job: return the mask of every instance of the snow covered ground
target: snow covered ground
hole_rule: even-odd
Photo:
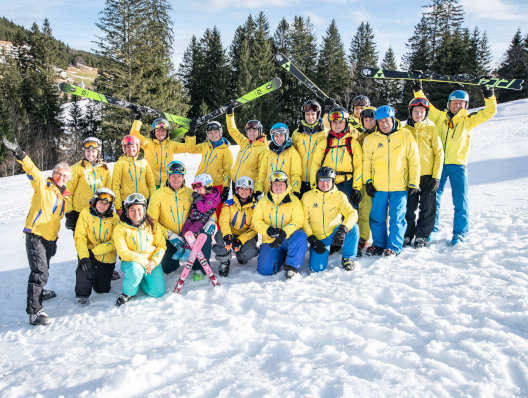
[[[197,283],[189,279],[180,295],[170,294],[180,271],[165,276],[167,293],[157,300],[142,294],[120,309],[113,307],[121,287],[121,280],[113,282],[110,294],[94,294],[89,308],[77,308],[74,292],[76,257],[71,231],[61,229],[57,255],[52,260],[48,287],[56,291],[58,296],[43,305],[53,321],[49,327],[30,327],[25,310],[28,269],[22,230],[32,191],[25,175],[0,179],[0,288],[0,397],[146,397],[336,397],[340,396],[479,397],[528,396],[528,99],[499,106],[498,116],[474,130],[469,168],[471,228],[467,244],[449,248],[453,212],[449,188],[444,196],[440,239],[425,250],[406,249],[397,259],[358,259],[355,272],[345,272],[339,267],[340,256],[332,256],[328,271],[312,275],[306,261],[297,280],[285,282],[283,272],[268,278],[256,273],[256,261],[240,267],[234,259],[229,277],[220,279],[221,286],[213,289],[207,278]],[[193,176],[200,157],[189,155],[181,157]],[[212,269],[217,272],[218,263],[212,259]]]

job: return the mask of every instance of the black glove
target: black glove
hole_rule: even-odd
[[[316,235],[311,235],[308,239],[308,241],[316,253],[320,255],[324,253],[326,250],[326,248],[324,244],[319,240],[314,236]]]
[[[65,227],[70,230],[75,230],[76,224],[76,214],[72,211],[65,214],[65,216],[66,221],[65,222]]]
[[[433,193],[436,192],[439,187],[440,181],[440,180],[432,178],[429,183],[428,185],[429,191]]]
[[[133,116],[134,120],[141,121],[142,119],[142,115],[140,111],[137,107],[138,106],[133,105],[131,107],[130,105],[131,112]]]
[[[356,189],[353,189],[352,192],[351,196],[352,204],[356,206],[358,206],[362,199],[362,196],[360,191]]]
[[[279,231],[280,233],[281,229],[270,226],[267,230],[266,232],[269,237],[272,238],[277,238],[279,235]]]
[[[263,192],[257,191],[253,193],[253,198],[257,201],[259,196],[263,194],[261,193]]]
[[[232,247],[235,252],[241,251],[240,250],[243,245],[242,242],[238,239],[234,239],[233,241],[233,245]]]
[[[414,79],[412,84],[413,90],[413,91],[418,92],[416,91],[421,91],[423,90],[422,83],[419,79]]]
[[[325,108],[325,113],[329,113],[331,109],[333,109],[336,105],[336,100],[333,98],[328,97],[324,102]]]
[[[229,187],[224,187],[221,196],[221,202],[225,202],[228,198],[230,189]]]
[[[229,234],[223,237],[225,243],[225,247],[227,250],[231,250],[233,246],[233,239],[234,241],[233,235]]]
[[[83,271],[85,272],[91,270],[92,267],[91,262],[89,258],[84,258],[79,260],[79,268]]]
[[[279,231],[277,238],[271,243],[270,242],[270,247],[273,248],[279,248],[283,243],[286,238],[286,233],[281,229],[277,230]]]
[[[370,182],[366,184],[365,187],[367,195],[371,197],[372,198],[374,198],[375,194],[377,191],[373,186],[371,182]]]
[[[189,125],[189,128],[186,134],[189,137],[196,137],[197,123],[195,119],[192,119]]]
[[[197,192],[193,192],[192,196],[193,198],[193,204],[195,204],[195,206],[198,202],[203,200],[203,199],[202,195],[198,194]]]
[[[343,245],[345,240],[346,234],[348,234],[349,230],[348,229],[345,225],[341,224],[337,229],[336,233],[334,235],[332,242],[332,246],[337,246],[335,247],[341,248]]]
[[[226,103],[222,106],[225,108],[227,114],[233,114],[234,112],[234,110],[233,101],[230,101]]]
[[[26,155],[22,150],[18,144],[17,140],[15,138],[13,143],[4,138],[3,137],[2,141],[5,147],[12,152],[13,156],[18,160],[22,161]]]
[[[294,192],[294,195],[300,200],[302,199],[302,195],[301,192]]]
[[[495,95],[494,91],[494,87],[490,86],[480,85],[483,94],[486,99],[491,97]]]
[[[409,187],[408,192],[409,197],[410,195],[414,195],[419,193],[419,189],[415,188],[410,188]]]

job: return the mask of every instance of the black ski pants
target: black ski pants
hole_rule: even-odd
[[[417,194],[408,196],[406,216],[407,226],[405,237],[409,237],[412,241],[413,237],[427,239],[434,227],[436,215],[436,192],[431,192],[428,185],[432,178],[432,175],[425,175],[420,177],[420,192]],[[419,212],[418,219],[416,222],[416,211],[419,207]]]
[[[259,252],[257,245],[257,240],[253,238],[244,243],[239,251],[235,253],[238,262],[246,262],[257,256]],[[216,258],[219,262],[225,262],[231,259],[232,255],[232,251],[226,249],[226,245],[220,230],[218,230],[215,235],[215,239],[216,243],[211,249],[215,252]],[[239,237],[236,235],[232,235],[236,238]]]
[[[26,233],[26,248],[29,265],[31,271],[28,279],[27,302],[26,312],[31,315],[39,312],[42,308],[42,300],[43,288],[47,283],[49,275],[49,265],[50,259],[56,254],[57,245],[57,241],[49,241],[38,235],[30,233]]]
[[[92,255],[90,256],[91,266],[90,270],[84,271],[78,266],[76,270],[76,281],[75,292],[77,298],[86,298],[90,296],[92,292],[92,288],[96,293],[107,293],[110,291],[112,276],[115,267],[115,263],[104,263],[97,261]]]

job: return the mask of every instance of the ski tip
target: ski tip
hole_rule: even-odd
[[[281,87],[282,85],[282,80],[278,77],[276,77],[272,80],[275,82],[277,89]]]
[[[280,63],[287,62],[287,58],[281,53],[276,53],[274,57],[276,61]]]

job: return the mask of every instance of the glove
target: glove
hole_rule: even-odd
[[[270,247],[273,248],[280,248],[286,238],[286,233],[281,229],[279,229],[278,235],[272,243],[270,243]]]
[[[281,229],[272,227],[270,226],[267,230],[266,232],[269,237],[274,239],[278,237],[279,233],[280,230],[281,232]]]
[[[84,258],[79,260],[79,268],[83,271],[85,272],[91,270],[92,267],[91,262],[89,258]]]
[[[360,191],[356,189],[353,189],[352,192],[351,196],[352,204],[356,206],[358,206],[362,199],[362,196]]]
[[[23,152],[18,143],[16,139],[15,138],[13,143],[12,143],[4,138],[3,137],[2,141],[5,147],[12,152],[13,156],[18,160],[21,161],[25,158],[26,154]]]
[[[346,234],[348,234],[349,230],[348,229],[345,225],[341,224],[334,235],[332,242],[332,246],[334,246],[338,247],[338,249],[342,247],[344,243]]]
[[[436,192],[439,187],[440,180],[432,178],[429,183],[428,186],[429,189],[431,193],[432,193]]]
[[[230,101],[226,103],[222,106],[225,108],[227,114],[233,114],[234,112],[234,106],[233,101]]]
[[[300,200],[302,199],[302,195],[301,192],[294,192],[294,195]]]
[[[333,98],[328,97],[324,102],[325,108],[325,113],[329,113],[331,109],[333,109],[336,105],[336,100]]]
[[[203,200],[203,196],[197,193],[198,192],[193,192],[192,196],[193,196],[194,200],[193,198],[193,204],[195,204],[195,205],[199,202]]]
[[[419,79],[415,79],[412,84],[413,90],[413,91],[418,92],[416,91],[421,91],[423,90],[422,83]]]
[[[375,194],[377,191],[373,186],[371,182],[368,182],[365,186],[366,192],[369,197],[374,198]]]
[[[483,94],[486,99],[491,97],[495,95],[494,91],[494,87],[493,87],[482,85],[480,86]]]
[[[186,134],[189,137],[196,137],[197,123],[195,119],[192,119],[190,123],[189,128]]]
[[[316,253],[320,255],[324,253],[326,250],[326,248],[324,244],[319,240],[314,236],[316,235],[311,235],[308,239],[308,241]]]
[[[408,188],[408,195],[414,195],[419,193],[419,189],[415,188]]]
[[[253,198],[257,201],[258,201],[258,197],[262,195],[262,192],[258,191],[257,191],[253,193]]]
[[[65,227],[70,230],[75,230],[76,224],[76,216],[74,212],[72,211],[65,214],[65,216],[66,221],[65,222]]]
[[[140,111],[137,106],[133,105],[130,106],[130,107],[132,115],[134,119],[134,120],[141,121],[142,119],[142,115]]]
[[[168,234],[168,239],[171,244],[175,247],[177,248],[179,247],[183,247],[185,244],[185,239],[179,235],[171,231],[169,231]]]
[[[230,189],[229,187],[224,187],[221,196],[221,202],[225,202],[228,198]]]
[[[234,239],[233,241],[233,245],[232,249],[236,252],[240,251],[242,246],[243,246],[242,242],[238,239]]]
[[[204,224],[203,231],[207,234],[213,236],[216,232],[217,231],[216,220],[213,218],[209,218],[209,219],[205,225]]]

